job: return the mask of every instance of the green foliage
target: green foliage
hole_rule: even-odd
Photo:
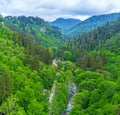
[[[15,17],[7,16],[9,17],[5,17],[5,21],[6,25],[14,30],[21,31],[23,31],[24,32],[32,35],[32,39],[38,43],[45,47],[55,46],[59,46],[63,45],[63,44],[65,40],[65,38],[57,28],[51,26],[46,22],[44,20],[37,17],[27,17],[23,16]]]
[[[39,74],[39,70],[43,68],[43,66],[45,66],[44,62],[40,55],[42,51],[43,56],[47,56],[47,52],[49,54],[48,50],[41,47],[37,44],[31,43],[34,42],[30,39],[28,39],[28,36],[24,36],[23,34],[11,31],[11,30],[6,27],[1,27],[0,30],[0,79],[0,112],[8,115],[9,114],[13,115],[14,114],[22,115],[31,114],[37,114],[42,113],[40,114],[46,115],[48,112],[48,100],[47,102],[48,95],[48,91],[45,93],[43,92],[44,88],[45,88],[43,84],[44,82]],[[28,59],[27,63],[25,62],[27,53],[27,48],[28,44],[33,46],[32,47],[30,56],[32,60],[33,59],[35,58],[37,53],[39,55],[39,59],[36,61],[40,62],[38,67],[36,62],[34,65],[36,64],[37,67],[33,66],[31,67],[32,62]],[[46,63],[50,63],[48,57],[46,61]],[[42,59],[43,62],[41,62]]]
[[[99,27],[89,32],[87,32],[81,35],[76,36],[68,42],[65,46],[58,49],[61,59],[64,59],[74,61],[79,66],[83,69],[90,68],[95,71],[95,70],[99,69],[103,69],[104,64],[106,60],[107,54],[106,49],[113,52],[118,53],[116,54],[120,53],[119,50],[120,41],[118,36],[119,36],[120,21],[118,18],[118,20],[107,24],[101,27]],[[72,60],[71,57],[71,53],[72,55]],[[117,45],[114,45],[115,44]]]
[[[4,19],[2,15],[0,15],[0,22],[4,21]]]
[[[54,81],[56,75],[56,71],[54,67],[44,67],[39,71],[39,75],[40,75],[44,85],[45,89],[50,89],[51,88]]]
[[[69,113],[72,115],[82,114],[85,115],[108,115],[108,114],[112,115],[116,115],[120,113],[119,104],[120,100],[119,96],[120,96],[119,92],[120,84],[119,86],[120,74],[119,70],[120,68],[120,50],[119,52],[120,44],[119,31],[118,29],[120,24],[120,20],[113,22],[110,24],[97,29],[85,34],[79,36],[82,36],[77,38],[76,38],[68,43],[65,51],[71,51],[76,57],[77,61],[77,65],[81,66],[83,69],[88,70],[92,70],[96,72],[86,71],[76,69],[75,73],[76,77],[75,76],[75,81],[78,87],[78,92],[74,97],[74,104],[71,112]],[[93,37],[95,39],[95,43],[93,39]],[[99,38],[99,40],[96,39]]]
[[[0,103],[3,101],[11,94],[12,90],[12,81],[10,77],[7,73],[3,72],[2,74],[1,72],[0,79],[0,96],[1,98]]]
[[[68,99],[68,92],[66,84],[62,83],[56,83],[55,95],[53,99],[53,102],[51,110],[51,115],[60,115],[61,113],[65,111]]]
[[[70,51],[65,51],[64,54],[64,58],[63,56],[64,60],[68,60],[72,61],[73,56],[72,55]]]
[[[119,91],[118,90],[119,84],[116,82],[110,80],[106,80],[101,74],[94,72],[85,72],[80,74],[79,78],[80,79],[76,78],[77,80],[76,81],[78,85],[78,93],[74,97],[74,103],[75,103],[71,112],[71,114],[75,112],[76,111],[81,114],[90,115],[100,114],[102,115],[107,114],[116,115],[117,113],[118,106],[119,100],[117,97],[115,99],[115,95],[116,97]]]
[[[21,32],[20,33],[11,30],[5,26],[0,28],[0,112],[9,115],[34,115],[32,114],[41,115],[47,115],[51,112],[51,115],[58,115],[63,114],[66,110],[70,95],[69,94],[69,88],[68,86],[74,82],[77,87],[77,93],[73,97],[73,102],[72,109],[69,115],[116,115],[120,113],[120,82],[120,35],[119,30],[120,20],[112,23],[109,26],[111,30],[108,31],[108,25],[104,26],[93,31],[80,36],[77,38],[68,42],[66,46],[58,48],[53,46],[48,49],[41,46],[32,40],[34,39],[29,35],[25,34]],[[58,60],[56,67],[51,66],[52,58],[60,56],[62,57],[60,58],[68,61],[62,61]],[[54,93],[51,104],[49,101],[50,96],[53,91]],[[28,21],[26,18],[20,18],[23,22]],[[40,20],[36,18],[37,22],[45,25]],[[34,19],[30,18],[30,22],[34,23]],[[26,27],[27,31],[32,31],[23,24]],[[17,23],[20,23],[15,17]],[[14,26],[19,27],[17,24]],[[75,65],[76,61],[78,66]],[[83,70],[80,68],[82,66]],[[51,90],[54,89],[54,91]]]
[[[71,28],[66,31],[66,35],[70,37],[72,37],[79,34],[84,34],[82,33],[90,31],[98,27],[105,25],[107,23],[111,23],[111,22],[116,20],[119,19],[120,15],[120,13],[113,13],[111,14],[106,14],[95,16],[93,16],[89,18],[88,19],[83,21],[77,25],[72,28]]]
[[[58,48],[54,46],[53,46],[49,48],[49,50],[52,56],[52,58],[57,58],[58,52]]]

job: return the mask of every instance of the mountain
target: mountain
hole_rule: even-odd
[[[26,33],[28,33],[32,35],[34,40],[39,43],[43,46],[46,47],[55,46],[59,46],[64,44],[65,38],[62,34],[58,28],[50,26],[49,24],[42,19],[41,19],[38,17],[30,17],[32,16],[28,17],[23,16],[15,17],[17,16],[11,17],[13,16],[9,16],[5,17],[5,24],[9,27],[14,30],[22,31]]]
[[[68,32],[65,32],[67,36],[71,37],[77,35],[77,34],[81,34],[88,31],[92,30],[109,22],[116,20],[120,17],[120,13],[111,13],[113,14],[109,14],[99,15],[93,16],[83,21],[77,25],[73,27],[68,30],[66,31]]]
[[[104,45],[106,45],[107,43],[108,48],[113,47],[111,46],[114,45],[115,47],[116,44],[119,49],[120,46],[119,37],[118,37],[120,33],[120,19],[116,20],[118,21],[114,21],[110,23],[105,24],[107,25],[102,26],[90,31],[91,32],[87,32],[80,35],[75,36],[75,37],[68,42],[64,48],[62,48],[63,50],[62,54],[61,52],[62,58],[66,60],[67,59],[73,61],[75,61],[77,65],[78,65],[83,68],[87,67],[91,67],[90,65],[89,64],[91,63],[90,60],[94,60],[94,62],[97,64],[95,64],[95,68],[96,68],[98,63],[96,62],[95,61],[95,60],[97,61],[99,56],[101,56],[103,59],[100,60],[104,60],[104,56],[101,55],[103,54],[100,54],[100,53],[104,47]],[[91,59],[91,55],[92,54],[88,54],[92,51],[93,51],[95,50],[99,51],[99,55],[93,56],[92,58],[94,57],[94,59],[93,59]],[[116,36],[117,34],[117,38],[118,40],[116,40],[116,41],[115,46],[114,43],[113,45],[114,41],[115,42],[113,38],[115,37],[113,36]],[[113,42],[111,41],[112,42],[108,44],[107,41],[108,43],[109,39],[113,39]],[[69,56],[64,57],[65,52],[70,55],[67,55]],[[70,51],[71,52],[66,52],[66,51]],[[114,48],[111,50],[115,50]],[[97,58],[97,59],[95,59],[95,57]],[[118,43],[116,42],[118,41]],[[92,68],[94,67],[92,66],[92,67]]]
[[[0,15],[0,115],[24,115],[29,114],[42,115],[46,115],[54,113],[54,115],[61,114],[62,111],[65,110],[67,104],[68,98],[68,91],[66,82],[67,81],[63,79],[61,83],[60,82],[64,73],[65,75],[65,73],[52,66],[51,53],[50,55],[49,49],[41,47],[38,43],[36,43],[32,37],[28,34],[23,32],[12,30],[5,25],[1,25],[4,19]],[[55,97],[51,103],[49,102],[49,98],[51,91],[53,83],[54,85],[54,80],[56,80],[55,89],[55,93],[54,97]],[[60,73],[62,72],[62,75],[59,76],[57,74],[59,70]],[[57,109],[55,108],[58,104],[59,106]],[[52,104],[56,106],[55,107],[51,106]],[[62,101],[57,101],[60,99]],[[63,77],[66,79],[65,76]],[[24,25],[24,20],[23,23]]]
[[[74,38],[69,40],[64,46],[60,46],[57,50],[53,49],[59,59],[55,58],[53,61],[57,66],[52,66],[52,56],[50,52],[50,48],[44,48],[34,39],[36,34],[30,34],[31,28],[28,33],[28,29],[36,24],[30,26],[28,25],[32,24],[24,25],[26,20],[22,21],[17,20],[16,28],[11,27],[12,29],[8,28],[4,22],[4,18],[0,16],[0,114],[3,115],[62,115],[66,114],[75,115],[118,115],[120,112],[120,18],[116,21],[108,23],[105,25],[80,35],[75,36]],[[17,26],[18,28],[21,21],[21,28],[26,32],[16,30]]]
[[[56,21],[50,22],[50,25],[57,27],[59,27],[63,32],[67,32],[65,31],[73,27],[81,22],[81,20],[77,19],[67,18],[69,19],[59,18],[58,19],[54,20]]]
[[[25,36],[22,34],[15,31],[13,31],[7,27],[0,24],[0,114],[4,115],[5,114],[20,114],[25,115],[26,113],[30,114],[32,112],[30,108],[30,104],[32,106],[31,100],[33,99],[37,106],[36,107],[34,106],[35,111],[37,111],[37,107],[38,105],[43,108],[38,113],[34,112],[35,114],[42,113],[40,114],[45,114],[47,113],[43,110],[46,110],[46,104],[49,104],[45,95],[43,95],[44,86],[40,76],[37,71],[38,66],[46,64],[51,63],[51,58],[50,54],[47,49],[40,47],[38,44],[34,43],[33,39],[30,38],[30,36]],[[10,107],[10,110],[7,109]],[[11,100],[14,99],[14,101]],[[12,106],[10,105],[13,104]]]
[[[70,115],[101,115],[99,114],[106,115],[104,114],[109,115],[110,112],[111,114],[112,115],[117,115],[120,113],[120,109],[119,105],[118,100],[120,101],[119,95],[120,89],[120,83],[119,85],[120,77],[120,19],[116,20],[117,21],[107,23],[106,25],[102,26],[88,32],[83,33],[83,34],[75,36],[72,40],[71,38],[67,44],[63,47],[59,48],[59,54],[61,54],[61,59],[65,60],[64,61],[64,62],[69,60],[75,63],[80,67],[78,70],[74,71],[74,75],[78,75],[74,78],[75,83],[77,87],[77,93],[74,95],[73,102],[72,110],[70,111]],[[82,68],[82,70],[79,69]]]

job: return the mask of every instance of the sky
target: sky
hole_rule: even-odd
[[[4,16],[23,16],[21,15],[30,16],[36,16],[42,18],[47,21],[52,21],[60,17],[65,18],[76,18],[82,20],[84,20],[94,15],[107,14],[116,12],[120,12],[120,1],[118,0],[0,0],[0,13]]]

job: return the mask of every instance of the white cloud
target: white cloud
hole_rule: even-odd
[[[120,4],[119,0],[83,0],[0,0],[0,12],[4,15],[13,15],[17,16],[21,15],[32,16],[38,16],[45,19],[46,20],[52,20],[59,17],[69,18],[77,18],[84,19],[88,17],[93,15],[97,15],[107,13],[116,12],[120,12]]]

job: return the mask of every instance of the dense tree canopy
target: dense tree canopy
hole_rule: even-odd
[[[70,111],[69,110],[70,115],[116,115],[120,113],[120,62],[120,20],[117,21],[98,28],[90,32],[77,36],[70,41],[68,41],[64,47],[59,47],[53,46],[48,49],[41,46],[33,39],[33,35],[26,33],[9,29],[8,27],[0,25],[0,114],[13,115],[29,115],[33,114],[38,115],[60,115],[66,113],[69,102],[72,96],[72,107]],[[75,84],[77,88],[77,92],[71,91],[71,95],[69,87],[73,84]],[[28,22],[28,18],[23,17],[19,19],[23,27],[27,27],[21,22]],[[52,58],[56,58],[55,62],[57,66],[52,66]],[[42,20],[35,18],[37,24],[42,24]],[[33,20],[30,16],[31,21],[33,22],[34,18]],[[18,21],[16,17],[14,21]],[[13,21],[12,18],[8,17]]]
[[[28,17],[22,16],[17,17],[7,16],[9,17],[5,17],[5,21],[6,25],[12,29],[12,30],[16,30],[31,34],[31,35],[34,40],[35,41],[45,47],[55,46],[59,46],[63,45],[63,44],[66,40],[65,41],[65,36],[63,35],[62,34],[58,28],[50,26],[49,24],[42,19],[38,17],[30,17],[32,16]]]

